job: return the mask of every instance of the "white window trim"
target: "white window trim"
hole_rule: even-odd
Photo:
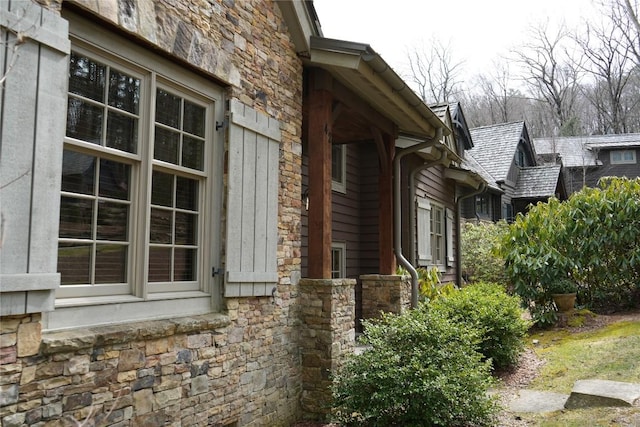
[[[338,251],[340,257],[339,262],[340,263],[339,267],[338,278],[346,278],[346,253],[347,249],[346,246],[346,242],[332,242],[331,246],[332,254],[334,250]],[[333,275],[333,262],[332,264],[332,277]]]
[[[612,150],[610,153],[610,162],[612,165],[627,164],[637,164],[636,154],[636,150]],[[628,160],[625,159],[625,154],[631,153],[632,159]],[[613,159],[616,154],[620,154],[620,159]]]
[[[332,173],[332,190],[340,193],[347,194],[346,173],[346,166],[347,150],[347,146],[343,144],[338,145],[332,145],[332,156],[333,154],[333,147],[340,147],[340,159],[338,159],[341,165],[341,175],[338,181],[334,179]]]
[[[119,68],[124,64],[125,71],[138,68],[142,72],[157,78],[159,87],[180,88],[180,95],[191,94],[194,98],[205,100],[212,107],[208,117],[206,138],[209,146],[205,148],[205,168],[211,175],[202,182],[205,188],[199,194],[207,194],[207,204],[202,204],[198,226],[200,239],[199,248],[198,283],[183,291],[171,292],[167,289],[157,289],[153,294],[147,291],[154,285],[146,283],[148,244],[139,242],[135,247],[136,253],[130,256],[132,273],[128,273],[131,289],[128,295],[111,295],[75,298],[57,298],[54,312],[43,313],[43,327],[50,330],[180,316],[203,314],[220,309],[219,279],[211,277],[212,266],[220,267],[221,226],[219,217],[212,221],[214,214],[218,215],[222,208],[223,133],[214,131],[215,121],[224,121],[224,92],[221,88],[173,63],[113,34],[97,35],[93,24],[71,13],[64,13],[70,24],[70,35],[73,50],[88,52],[90,57],[105,61]],[[135,173],[148,175],[146,194],[132,192],[131,199],[142,199],[138,205],[146,210],[146,224],[149,220],[150,186],[151,166],[161,163],[150,158],[146,166],[138,167]],[[145,105],[153,106],[149,99],[142,102],[140,114],[143,118],[139,126],[150,130],[151,134],[146,139],[151,138],[154,124],[149,121],[149,111],[144,111]],[[148,228],[131,225],[132,240],[146,242],[148,238]],[[150,145],[141,140],[139,154],[131,156],[133,161],[144,156]],[[67,138],[65,144],[74,147],[79,144]],[[110,149],[98,148],[97,153],[103,151],[108,155]],[[147,95],[156,89],[146,86]],[[172,169],[175,174],[177,169],[172,165]],[[139,265],[144,259],[144,265]]]
[[[454,211],[446,207],[442,204],[426,198],[416,197],[415,203],[416,211],[416,258],[418,267],[437,267],[440,272],[446,272],[447,267],[453,267],[455,263],[455,257],[453,249],[453,237]],[[442,213],[442,242],[441,253],[442,259],[438,260],[434,259],[435,255],[433,252],[433,231],[431,225],[431,216],[434,209],[439,209]]]

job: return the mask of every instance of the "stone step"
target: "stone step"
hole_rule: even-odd
[[[575,383],[572,391],[564,406],[568,409],[605,406],[617,406],[626,407],[640,405],[640,384],[603,380],[591,379],[593,380],[580,380]]]

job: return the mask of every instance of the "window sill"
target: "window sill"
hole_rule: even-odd
[[[47,355],[65,352],[71,352],[96,346],[115,345],[128,343],[132,341],[141,341],[167,337],[178,334],[185,334],[222,328],[230,325],[230,320],[227,315],[216,313],[198,316],[191,316],[161,320],[154,320],[74,329],[70,330],[47,332],[43,333],[41,345],[41,354]]]

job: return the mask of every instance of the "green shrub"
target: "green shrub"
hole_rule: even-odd
[[[624,309],[639,303],[637,296],[640,289],[640,186],[640,177],[633,180],[625,178],[607,178],[601,180],[600,188],[586,188],[574,194],[565,203],[554,199],[533,206],[526,215],[519,214],[502,241],[501,252],[505,259],[507,276],[536,321],[542,325],[552,323],[555,319],[555,308],[552,303],[550,286],[561,280],[569,279],[577,284],[578,303],[588,308],[599,311]]]
[[[429,306],[431,310],[437,311],[468,328],[475,328],[479,330],[481,335],[480,351],[486,359],[491,360],[494,368],[499,369],[515,365],[524,348],[524,339],[530,324],[522,318],[521,302],[519,297],[508,295],[502,285],[488,283],[478,283],[464,287],[458,292],[453,293],[445,298],[441,298],[435,301]]]
[[[423,306],[400,315],[386,314],[378,321],[366,321],[364,342],[370,349],[349,358],[333,379],[333,392],[336,421],[345,426],[437,426],[490,425],[497,408],[495,402],[486,393],[492,382],[489,361],[482,362],[482,354],[476,351],[479,338],[475,331],[453,322],[441,313],[428,310]]]
[[[504,283],[506,278],[504,264],[504,260],[496,250],[502,238],[508,230],[508,225],[504,220],[497,223],[483,223],[475,224],[468,222],[463,224],[461,231],[461,264],[463,276],[468,283],[481,282],[485,282]]]

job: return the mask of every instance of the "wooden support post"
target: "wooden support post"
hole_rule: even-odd
[[[376,128],[372,129],[378,150],[380,166],[380,172],[378,184],[379,200],[379,270],[380,274],[387,275],[395,274],[396,266],[396,262],[394,254],[394,229],[393,206],[393,162],[395,146],[394,138],[391,135],[383,134]]]
[[[307,119],[308,120],[309,178],[308,245],[308,275],[310,279],[331,279],[331,241],[332,211],[331,194],[331,159],[332,107],[333,97],[331,91],[331,76],[323,70],[316,69],[310,71],[309,76],[308,96],[309,104]]]

